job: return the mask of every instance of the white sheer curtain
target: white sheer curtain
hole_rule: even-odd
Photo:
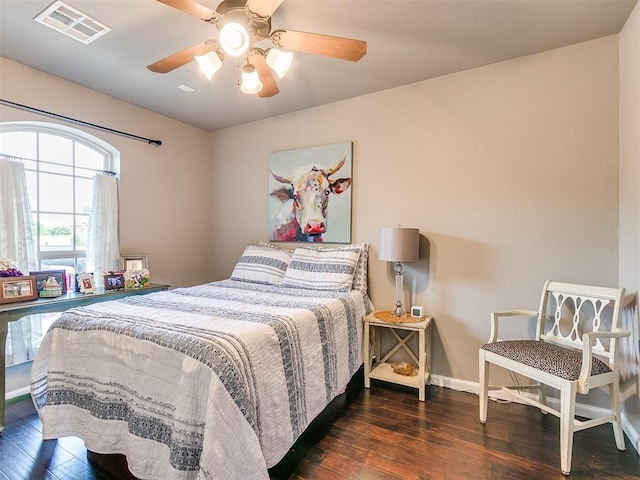
[[[0,258],[14,260],[23,273],[28,274],[29,270],[38,270],[35,240],[24,166],[21,162],[14,158],[0,155]]]
[[[0,154],[0,258],[13,260],[25,275],[30,271],[38,270],[35,240],[24,166],[18,159]],[[29,317],[19,321],[11,322],[9,326],[6,349],[6,359],[7,365],[20,363],[31,358],[32,350],[30,341],[32,326]]]
[[[87,272],[93,272],[97,286],[103,284],[102,272],[118,270],[119,266],[118,202],[118,184],[116,175],[98,173],[94,178],[92,207],[88,226],[87,253]]]

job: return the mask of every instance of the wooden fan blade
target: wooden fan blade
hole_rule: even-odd
[[[263,87],[258,94],[259,97],[264,98],[271,97],[279,93],[279,89],[272,72],[262,55],[258,54],[249,56],[249,61],[256,69]]]
[[[193,60],[195,56],[202,55],[212,51],[216,50],[218,46],[218,42],[214,40],[210,40],[185,49],[160,60],[147,66],[150,71],[157,73],[166,73],[171,71],[188,63]]]
[[[271,17],[280,5],[283,0],[248,0],[246,4],[247,8],[253,13],[261,17],[266,18]]]
[[[286,30],[273,32],[272,37],[273,43],[283,48],[331,57],[356,62],[365,55],[368,44],[364,41],[327,35]]]
[[[196,17],[204,20],[208,20],[214,17],[215,13],[210,9],[192,0],[156,0],[167,5],[173,7],[186,13]]]

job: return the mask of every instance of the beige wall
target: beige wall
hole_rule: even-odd
[[[636,291],[640,289],[640,134],[640,66],[640,7],[636,6],[620,34],[620,282],[631,290]]]
[[[625,25],[620,35],[620,222],[619,245],[619,272],[620,284],[624,286],[631,292],[640,290],[640,134],[640,59],[640,6],[637,5]],[[636,431],[640,432],[640,405],[639,394],[637,393],[628,397],[623,406],[627,421],[634,425]],[[633,381],[627,381],[623,389],[633,391]],[[640,392],[640,379],[636,378],[636,392]],[[640,440],[636,440],[636,449],[640,451]]]
[[[149,253],[151,281],[180,287],[209,281],[211,179],[211,158],[209,133],[64,80],[0,57],[0,98],[144,137],[163,140],[160,147],[72,124],[68,126],[80,129],[113,145],[121,154],[120,205],[120,249],[122,253]],[[13,121],[40,121],[61,123],[60,121],[0,105],[0,122]]]
[[[476,383],[478,379],[477,349],[489,336],[489,311],[508,308],[536,308],[545,279],[613,285],[618,283],[617,229],[618,177],[618,36],[610,37],[455,74],[272,119],[213,133],[214,179],[214,208],[210,213],[214,223],[212,277],[227,278],[245,244],[267,238],[268,156],[274,151],[350,140],[354,141],[353,198],[353,242],[371,242],[372,254],[369,266],[372,298],[377,308],[390,308],[394,300],[394,285],[389,265],[376,259],[380,227],[400,225],[421,229],[421,262],[407,265],[405,285],[415,285],[412,303],[423,304],[436,321],[433,373]]]

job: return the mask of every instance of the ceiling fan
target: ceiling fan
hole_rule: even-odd
[[[314,33],[309,33],[290,30],[279,30],[271,31],[271,17],[284,0],[223,0],[214,11],[192,0],[156,0],[216,26],[219,32],[218,39],[208,40],[180,51],[147,66],[152,72],[167,73],[194,60],[198,62],[201,69],[210,79],[221,67],[226,55],[244,58],[241,89],[244,93],[255,94],[263,98],[275,96],[279,91],[273,72],[282,78],[290,66],[293,54],[289,50],[321,55],[356,62],[365,55],[367,46],[365,41]],[[258,43],[269,39],[273,45],[265,50],[257,46]]]

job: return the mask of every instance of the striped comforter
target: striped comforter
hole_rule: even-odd
[[[68,310],[51,327],[42,342],[32,368],[32,394],[43,424],[44,439],[73,435],[83,439],[87,448],[97,453],[125,453],[131,473],[142,479],[268,479],[267,469],[280,460],[311,421],[342,390],[362,363],[362,317],[373,308],[367,295],[355,290],[348,294],[275,287],[227,280],[203,285],[132,297]]]

